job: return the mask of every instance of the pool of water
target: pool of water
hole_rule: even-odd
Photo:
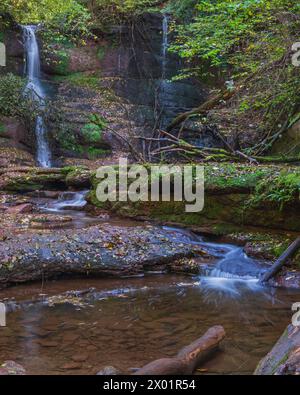
[[[223,278],[222,282],[234,282],[235,292],[228,292],[228,286],[224,287],[217,283],[211,283],[213,276],[204,276],[192,277],[166,275],[131,279],[66,280],[58,282],[50,282],[43,286],[36,284],[12,288],[0,293],[0,300],[28,301],[25,305],[7,314],[7,327],[0,329],[0,361],[10,359],[22,364],[30,374],[94,374],[105,366],[112,365],[126,373],[157,358],[175,355],[179,349],[199,337],[210,327],[217,324],[223,325],[227,334],[220,351],[209,361],[201,367],[203,374],[251,374],[259,361],[272,347],[292,318],[291,304],[300,300],[300,293],[286,290],[260,287],[250,287],[247,280]],[[50,305],[39,300],[46,295],[52,297],[63,293],[68,290],[77,290],[89,288],[95,287],[93,292],[82,297],[79,304],[61,301]]]

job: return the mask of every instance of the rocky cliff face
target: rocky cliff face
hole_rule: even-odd
[[[52,123],[51,130],[56,155],[83,157],[94,159],[106,154],[108,150],[126,150],[125,144],[115,137],[113,130],[127,138],[131,136],[151,136],[154,129],[166,126],[176,114],[198,105],[207,97],[207,90],[201,84],[191,81],[170,82],[171,78],[177,74],[182,65],[177,58],[168,54],[166,48],[168,41],[172,39],[164,16],[160,13],[152,14],[147,13],[127,25],[112,27],[111,31],[82,47],[59,47],[51,54],[44,52],[42,68],[54,84],[56,92],[55,96],[61,110],[61,119]],[[104,133],[91,124],[92,114],[98,114],[107,120],[108,127]],[[138,141],[133,139],[134,144]]]

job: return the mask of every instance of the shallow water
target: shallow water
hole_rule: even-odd
[[[263,264],[246,256],[241,248],[233,245],[214,243],[187,230],[163,227],[175,242],[201,245],[214,259],[203,266],[201,275],[192,277],[177,275],[159,275],[133,279],[90,279],[53,281],[42,284],[38,283],[15,287],[0,292],[0,300],[9,304],[11,310],[7,315],[7,327],[0,329],[0,361],[13,360],[23,365],[29,374],[94,374],[105,366],[112,365],[126,373],[155,359],[167,356],[174,356],[179,350],[199,337],[212,325],[223,325],[227,334],[220,351],[209,361],[201,367],[205,374],[251,374],[259,361],[272,347],[292,318],[291,305],[300,300],[300,292],[262,287],[258,282],[258,276],[264,269]],[[88,224],[91,218],[83,211],[64,210],[60,208],[63,215],[72,215],[75,224],[80,227]],[[72,290],[83,290],[93,287],[94,291],[79,298],[65,299],[64,292]],[[135,226],[135,222],[116,219],[116,225]],[[49,297],[52,303],[46,303]],[[109,222],[114,223],[112,217]]]
[[[1,299],[15,296],[16,300],[33,300],[40,294],[57,295],[67,290],[76,289],[97,288],[92,294],[83,297],[81,307],[64,302],[50,307],[42,302],[35,302],[8,314],[8,326],[0,329],[0,360],[12,359],[24,365],[28,373],[37,374],[94,374],[104,366],[111,365],[127,372],[152,360],[165,356],[174,356],[180,348],[188,344],[200,336],[212,325],[220,324],[224,326],[227,334],[221,350],[214,358],[200,368],[207,369],[207,373],[230,374],[252,373],[257,363],[271,348],[292,318],[291,305],[300,298],[300,294],[291,291],[262,288],[253,290],[241,282],[235,285],[239,293],[238,297],[219,288],[206,287],[205,278],[198,277],[192,278],[177,276],[151,276],[139,279],[113,280],[106,279],[90,280],[71,280],[48,283],[42,288],[37,284],[9,289],[0,294]]]

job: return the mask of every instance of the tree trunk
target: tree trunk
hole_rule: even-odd
[[[137,371],[133,375],[189,375],[193,373],[199,364],[203,362],[207,359],[219,348],[219,343],[225,338],[225,329],[221,326],[214,326],[207,331],[203,336],[188,346],[180,350],[176,357],[172,358],[165,358],[153,361]]]
[[[274,346],[270,352],[260,361],[253,375],[299,375],[300,371],[300,327],[296,327],[292,325],[289,325],[284,332],[278,341]]]
[[[290,258],[295,254],[300,247],[300,237],[298,237],[278,259],[273,265],[262,277],[260,281],[263,283],[267,282],[277,274],[288,260]]]

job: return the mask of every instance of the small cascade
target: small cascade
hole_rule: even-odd
[[[39,49],[36,37],[36,26],[23,26],[23,35],[26,54],[26,74],[28,81],[25,90],[38,104],[38,106],[42,112],[45,105],[45,93],[40,78],[41,74],[40,65],[40,56]],[[39,167],[51,167],[51,153],[47,137],[47,131],[43,115],[38,115],[36,121],[35,129],[37,150],[36,156]]]
[[[169,29],[169,24],[168,15],[164,14],[163,16],[162,29],[163,34],[162,37],[162,79],[163,81],[166,77],[166,72],[167,60],[167,55],[169,43],[168,39]]]
[[[215,291],[221,291],[233,295],[239,295],[241,288],[251,289],[253,292],[262,288],[259,282],[259,278],[264,269],[260,264],[246,255],[242,247],[229,244],[223,244],[208,242],[204,241],[203,237],[187,230],[167,227],[163,228],[175,234],[175,239],[182,243],[189,243],[202,246],[212,254],[217,259],[217,263],[212,267],[207,265],[201,276],[199,285],[206,291],[210,290]]]
[[[86,206],[87,202],[85,198],[89,191],[87,190],[83,190],[85,191],[75,192],[62,192],[59,197],[56,201],[52,202],[45,207],[42,208],[46,211],[55,212],[59,212],[67,210],[78,210],[82,209]]]
[[[262,288],[259,283],[259,278],[262,268],[257,263],[257,262],[249,257],[244,253],[243,248],[231,245],[225,245],[227,251],[222,259],[221,258],[213,269],[207,271],[206,275],[201,277],[201,285],[206,290],[218,290],[229,294],[238,296],[243,288],[251,289],[252,291],[256,291]],[[214,243],[207,243],[206,246],[213,245],[214,247]]]
[[[170,89],[169,85],[169,81],[167,79],[168,54],[169,40],[168,33],[169,35],[169,17],[167,14],[163,14],[162,23],[162,33],[161,56],[161,77],[159,93],[158,101],[159,103],[159,110],[156,116],[161,118],[160,123],[160,128],[163,129],[167,126],[167,121],[165,118],[166,109],[168,106],[168,90]]]

